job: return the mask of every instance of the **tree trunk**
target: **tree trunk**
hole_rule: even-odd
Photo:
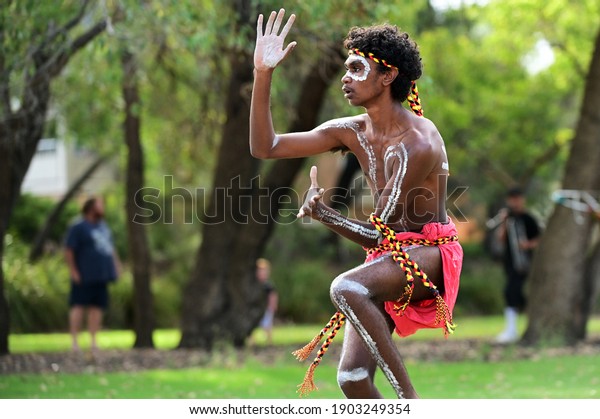
[[[49,94],[49,90],[41,86],[36,94],[38,99],[28,112],[17,112],[9,119],[0,122],[0,156],[4,157],[0,166],[0,242],[0,287],[0,355],[9,353],[8,338],[10,331],[9,306],[4,293],[4,277],[2,265],[4,254],[4,238],[7,231],[11,215],[20,194],[21,185],[34,154],[39,140],[42,135]]]
[[[9,352],[8,338],[10,330],[10,316],[8,303],[4,291],[4,272],[1,266],[3,262],[4,252],[4,234],[3,231],[0,242],[0,356],[10,353]]]
[[[151,286],[151,256],[144,224],[137,223],[133,221],[138,209],[144,205],[140,198],[136,201],[139,192],[144,186],[144,161],[140,133],[141,122],[140,117],[141,103],[138,89],[137,70],[137,63],[134,55],[128,51],[123,51],[121,58],[123,77],[122,87],[125,106],[124,137],[128,152],[126,176],[126,202],[128,245],[129,253],[133,268],[134,290],[134,329],[136,336],[134,347],[139,348],[154,348],[153,339],[154,322],[153,301]]]
[[[100,156],[89,166],[73,184],[62,198],[54,207],[46,219],[45,223],[36,236],[33,242],[30,252],[29,259],[32,263],[38,260],[42,254],[44,245],[52,227],[57,221],[68,202],[72,199],[79,189],[92,175],[102,164],[107,158],[103,156]]]
[[[531,291],[528,313],[529,323],[523,339],[525,343],[534,344],[543,342],[565,344],[572,344],[584,338],[589,312],[586,301],[592,297],[588,292],[592,287],[593,278],[586,274],[586,258],[590,244],[593,220],[587,216],[582,224],[577,224],[571,210],[557,204],[550,219],[537,251],[530,277]],[[563,189],[593,190],[599,184],[600,148],[600,30],[597,37],[594,51],[586,81],[584,97],[575,136],[572,142],[563,182]]]
[[[597,301],[600,290],[600,240],[597,240],[586,260],[584,288],[580,294],[583,300],[575,303],[581,305],[581,309],[582,315],[576,318],[574,326],[575,328],[574,333],[581,341],[587,337],[587,323],[591,314],[593,313],[594,306]]]
[[[264,292],[258,285],[254,276],[256,259],[261,255],[277,219],[282,195],[286,193],[303,163],[303,159],[281,160],[274,163],[262,182],[258,174],[258,162],[249,153],[248,147],[249,125],[249,104],[246,98],[240,97],[243,88],[252,82],[252,57],[237,55],[232,63],[233,72],[228,93],[228,120],[224,129],[215,177],[212,196],[204,219],[203,240],[197,255],[196,267],[185,290],[183,302],[181,347],[198,347],[210,349],[215,341],[222,340],[241,346],[258,323],[264,311]],[[317,63],[304,81],[296,108],[296,117],[290,128],[295,132],[314,128],[327,89],[343,62],[343,57],[338,53],[326,54],[321,63]]]
[[[78,14],[61,27],[55,27],[51,21],[46,28],[33,28],[31,36],[32,42],[27,49],[27,57],[6,56],[11,53],[8,49],[0,49],[0,236],[0,240],[4,241],[11,215],[20,192],[21,185],[43,132],[48,104],[50,99],[50,85],[52,80],[59,75],[71,58],[106,29],[105,18],[88,27],[73,40],[69,36],[72,30],[81,31],[78,25],[85,15],[89,2],[85,1],[81,3]],[[0,355],[8,353],[8,337],[10,329],[8,304],[4,294],[4,274],[0,271]],[[19,110],[13,111],[11,107],[11,84],[23,82],[22,94]],[[9,69],[4,66],[8,58],[14,62],[25,63],[24,68]],[[0,38],[5,37],[5,26],[9,26],[10,22],[3,21],[0,30]],[[4,245],[0,249],[0,263],[3,259]]]

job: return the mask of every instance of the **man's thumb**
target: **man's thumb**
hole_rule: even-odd
[[[312,166],[310,172],[311,188],[318,188],[317,175],[317,168],[316,166]]]

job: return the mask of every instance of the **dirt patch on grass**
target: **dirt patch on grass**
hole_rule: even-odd
[[[260,346],[241,349],[221,348],[210,353],[202,350],[181,349],[171,350],[138,349],[124,350],[105,350],[75,353],[69,352],[17,354],[0,356],[0,374],[86,373],[119,372],[128,372],[152,369],[176,369],[209,366],[226,366],[239,365],[250,358],[266,365],[293,360],[291,353],[296,347],[281,346],[265,347]],[[401,341],[396,344],[406,362],[457,362],[468,360],[487,362],[573,355],[600,355],[600,340],[593,340],[570,347],[552,348],[535,348],[518,345],[502,345],[480,340],[450,340],[444,341]],[[329,363],[337,363],[341,350],[341,341],[332,346],[323,361]]]

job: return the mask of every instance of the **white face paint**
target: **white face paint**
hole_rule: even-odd
[[[371,70],[371,67],[367,59],[359,55],[352,55],[355,59],[363,64],[363,68],[362,71],[354,71],[357,70],[353,68],[353,61],[348,65],[348,69],[345,75],[356,81],[365,81],[367,78]]]

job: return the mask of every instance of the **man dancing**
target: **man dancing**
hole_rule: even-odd
[[[422,63],[417,46],[407,34],[390,25],[351,29],[344,42],[349,54],[345,64],[347,70],[341,80],[343,93],[351,105],[365,108],[366,114],[331,120],[308,132],[275,134],[269,105],[273,71],[297,44],[293,41],[284,48],[284,41],[295,20],[293,13],[281,31],[285,11],[271,12],[263,32],[263,15],[258,17],[256,46],[254,57],[255,74],[250,117],[250,149],[253,156],[263,159],[304,157],[335,150],[351,151],[358,158],[376,202],[375,210],[367,222],[350,219],[322,204],[316,166],[311,169],[311,187],[297,217],[310,216],[334,231],[369,250],[366,263],[338,276],[331,285],[331,298],[338,311],[316,339],[297,353],[300,358],[305,358],[330,328],[332,333],[319,352],[300,388],[301,394],[314,389],[312,374],[337,330],[348,320],[338,374],[338,384],[348,398],[378,398],[382,396],[374,385],[375,369],[379,366],[399,397],[418,398],[391,335],[394,328],[400,336],[407,336],[422,328],[443,328],[447,334],[453,331],[452,312],[457,296],[463,254],[456,235],[456,229],[446,213],[445,202],[449,166],[443,140],[434,124],[423,116],[415,81],[422,75]],[[408,99],[412,112],[401,104]]]

